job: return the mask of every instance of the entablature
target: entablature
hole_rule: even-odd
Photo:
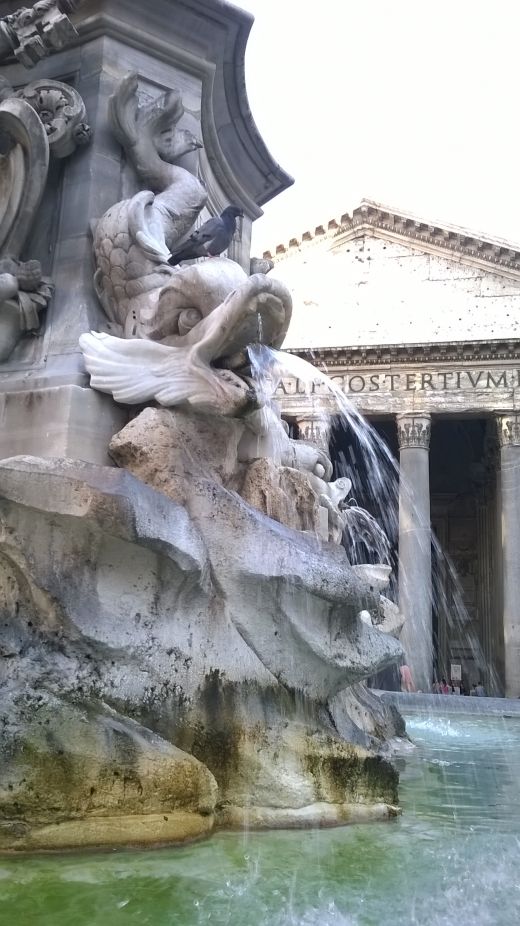
[[[316,382],[310,387],[294,377],[283,377],[275,395],[281,404],[283,414],[295,417],[309,417],[310,412],[319,415],[321,406],[327,412],[341,411],[342,400],[350,402],[364,414],[377,416],[408,413],[418,409],[431,414],[492,415],[520,407],[520,340],[449,342],[434,344],[404,344],[287,351],[311,362],[321,372],[328,376],[333,390],[323,382]]]

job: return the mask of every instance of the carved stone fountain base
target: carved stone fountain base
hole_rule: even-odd
[[[0,848],[25,850],[74,846],[176,842],[208,834],[215,826],[283,826],[328,825],[391,815],[397,800],[397,773],[381,754],[379,735],[394,732],[391,715],[363,727],[349,718],[371,710],[355,680],[367,674],[367,658],[378,667],[395,658],[398,643],[356,619],[361,605],[374,593],[347,569],[340,550],[268,519],[214,479],[193,480],[185,507],[123,470],[71,461],[18,457],[0,463],[0,591],[3,604],[2,671],[2,767],[0,774]],[[340,723],[333,705],[343,698],[349,689]],[[348,595],[340,609],[334,598]]]

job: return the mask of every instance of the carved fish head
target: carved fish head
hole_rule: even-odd
[[[173,126],[164,130],[157,136],[156,145],[159,156],[165,161],[169,163],[175,163],[182,157],[187,154],[203,147],[202,142],[190,131],[186,129],[179,129]]]
[[[277,281],[259,274],[248,278],[237,263],[222,258],[213,258],[178,271],[161,290],[150,320],[141,317],[139,338],[135,340],[118,339],[105,335],[83,335],[80,342],[93,387],[112,394],[118,402],[133,404],[153,399],[166,406],[188,406],[194,410],[235,417],[247,414],[262,404],[263,398],[256,393],[245,357],[248,345],[258,340],[260,321],[264,343],[279,348],[287,330],[291,314],[291,298],[287,289]]]

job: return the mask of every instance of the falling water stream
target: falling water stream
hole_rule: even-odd
[[[255,386],[264,400],[271,401],[283,376],[292,376],[297,382],[299,391],[307,397],[312,417],[317,420],[325,433],[329,430],[331,415],[340,421],[341,427],[355,437],[360,449],[359,459],[354,463],[340,454],[336,463],[337,477],[346,476],[352,481],[352,495],[346,514],[347,518],[343,540],[350,562],[355,565],[372,561],[391,565],[391,552],[397,548],[399,521],[399,492],[408,495],[408,508],[414,492],[400,476],[399,465],[384,440],[348,399],[334,381],[303,358],[256,343],[248,348]],[[453,635],[466,641],[467,650],[471,652],[477,675],[482,672],[486,662],[478,638],[467,629],[470,623],[459,579],[453,564],[432,532],[431,539],[432,573],[433,578],[432,605],[437,612],[445,614],[454,631]],[[377,513],[375,517],[356,502],[362,483],[363,503]],[[498,681],[491,669],[490,678],[492,690],[499,690]],[[431,629],[425,628],[425,636],[431,636]],[[393,596],[397,597],[394,577]]]

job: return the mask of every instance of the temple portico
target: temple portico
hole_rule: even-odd
[[[293,298],[293,316],[284,348],[311,362],[331,378],[336,397],[319,381],[309,387],[290,377],[282,379],[276,393],[294,435],[324,442],[323,407],[333,416],[329,450],[338,476],[346,466],[354,500],[390,533],[392,576],[389,593],[405,617],[401,640],[418,688],[429,689],[435,679],[461,680],[465,688],[480,680],[488,693],[520,697],[520,248],[510,242],[481,236],[455,226],[435,224],[365,200],[356,209],[263,254],[275,262],[274,274],[288,285]],[[395,460],[387,477],[392,489],[384,499],[376,502],[353,417],[340,414],[344,400],[369,421]],[[375,556],[365,543],[354,555]]]
[[[335,386],[371,423],[392,452],[399,470],[399,490],[395,498],[395,520],[398,526],[393,565],[399,576],[394,596],[406,620],[401,639],[417,688],[429,690],[435,678],[450,677],[453,666],[460,666],[464,685],[481,679],[489,693],[520,696],[520,612],[517,601],[520,584],[520,414],[510,410],[520,392],[520,341],[509,341],[498,346],[485,342],[464,342],[457,344],[377,346],[313,351],[313,362],[326,370]],[[343,473],[333,447],[342,446],[342,459],[356,459],[350,472],[357,501],[362,493],[355,480],[358,457],[349,452],[349,427],[336,414],[336,402],[319,383],[308,396],[305,385],[287,376],[277,388],[285,416],[297,436],[323,444],[329,436],[324,425],[323,407],[332,415],[334,440],[329,445],[338,476]]]

